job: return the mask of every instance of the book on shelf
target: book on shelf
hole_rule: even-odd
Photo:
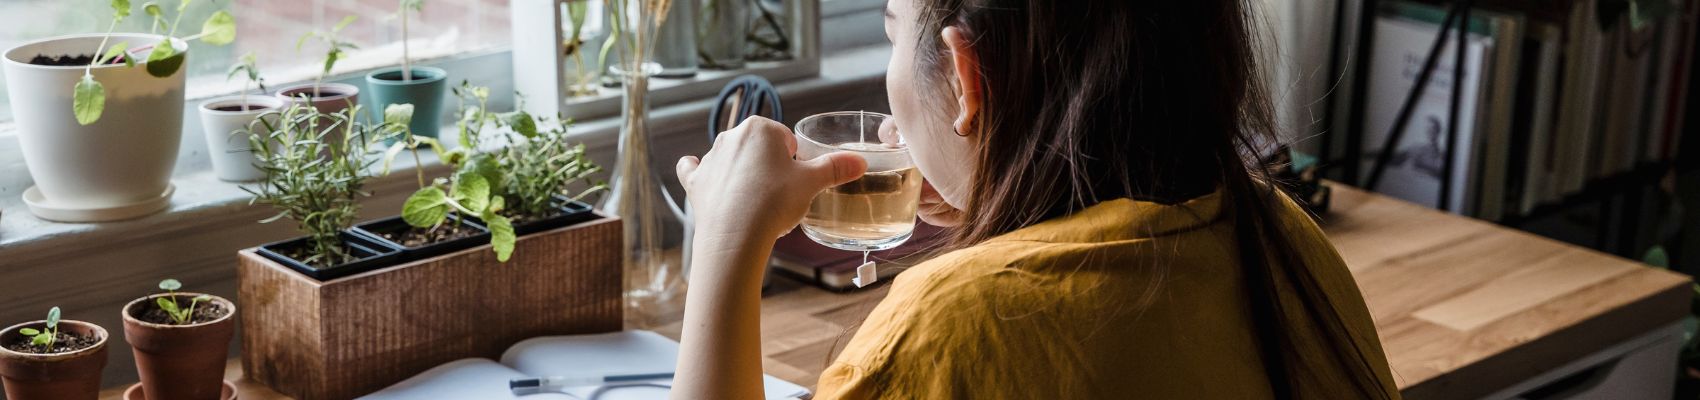
[[[1440,195],[1442,186],[1450,186],[1450,194],[1444,204],[1447,209],[1468,213],[1474,195],[1476,150],[1487,127],[1480,115],[1489,101],[1485,77],[1492,73],[1494,38],[1485,33],[1485,25],[1473,22],[1464,44],[1464,59],[1458,60],[1456,48],[1459,44],[1455,33],[1449,33],[1426,89],[1416,101],[1400,142],[1395,145],[1377,191],[1412,202],[1438,208],[1442,206]],[[1441,32],[1441,26],[1422,14],[1403,12],[1411,10],[1425,11],[1419,4],[1399,4],[1375,20],[1374,52],[1371,56],[1363,131],[1362,170],[1370,171],[1389,137],[1398,114],[1412,88],[1435,40]],[[1456,151],[1447,151],[1447,136],[1451,119],[1454,78],[1461,81],[1457,120]],[[1451,176],[1443,176],[1447,154],[1452,154],[1453,170]],[[1454,76],[1454,66],[1462,62],[1463,76]]]
[[[1555,136],[1555,126],[1557,115],[1557,94],[1560,84],[1560,62],[1564,31],[1557,24],[1543,23],[1531,26],[1524,42],[1524,55],[1519,98],[1528,100],[1517,102],[1510,158],[1513,179],[1507,184],[1510,194],[1507,200],[1508,207],[1516,207],[1518,214],[1526,214],[1546,199],[1547,188],[1552,182],[1558,160],[1556,154],[1559,141]]]
[[[1452,196],[1444,201],[1445,209],[1493,221],[1532,213],[1542,205],[1559,203],[1594,182],[1674,159],[1688,118],[1684,111],[1694,60],[1697,7],[1688,0],[1674,2],[1679,13],[1635,26],[1626,15],[1604,17],[1596,2],[1570,2],[1569,14],[1539,13],[1539,20],[1515,11],[1482,6],[1471,9],[1466,40],[1453,175],[1442,178],[1435,152],[1445,154],[1444,142],[1450,118],[1457,31],[1449,31],[1429,87],[1417,101],[1377,191],[1431,207],[1441,207],[1440,188],[1446,184]],[[1450,9],[1417,1],[1392,1],[1384,4],[1374,21],[1374,38],[1364,110],[1360,171],[1370,171]]]

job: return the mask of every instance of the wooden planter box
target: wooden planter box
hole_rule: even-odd
[[[513,257],[506,264],[497,262],[489,245],[327,281],[314,280],[256,254],[253,249],[239,251],[239,304],[241,308],[243,369],[247,376],[284,394],[303,400],[348,399],[372,392],[446,362],[472,357],[498,358],[507,347],[522,340],[539,336],[612,332],[622,329],[622,223],[616,218],[603,218],[519,237]]]

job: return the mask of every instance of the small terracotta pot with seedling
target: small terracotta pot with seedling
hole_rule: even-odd
[[[3,383],[6,398],[13,400],[49,399],[58,400],[93,400],[99,397],[101,372],[106,363],[106,345],[108,334],[102,327],[86,322],[60,319],[60,308],[52,307],[45,320],[17,324],[0,331],[0,379]]]
[[[223,298],[206,294],[178,292],[182,284],[173,278],[160,282],[159,288],[167,292],[141,298],[131,302],[123,310],[125,338],[132,346],[141,382],[141,387],[146,399],[201,400],[220,400],[224,394],[223,372],[227,362],[229,342],[233,338],[236,307],[233,303]]]
[[[276,94],[279,98],[296,103],[310,106],[325,114],[334,114],[352,107],[359,102],[358,98],[359,90],[357,86],[340,83],[325,83],[325,79],[332,73],[335,64],[344,56],[346,51],[359,48],[354,43],[340,39],[338,33],[356,20],[356,16],[347,16],[329,31],[312,31],[303,36],[297,43],[297,50],[310,39],[316,39],[325,45],[325,57],[321,69],[313,82],[289,86],[279,89]]]

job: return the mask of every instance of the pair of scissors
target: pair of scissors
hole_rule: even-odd
[[[743,75],[728,83],[720,93],[716,104],[711,111],[708,129],[711,144],[719,133],[733,128],[752,116],[762,116],[777,121],[783,121],[782,109],[778,92],[768,80],[756,75]]]

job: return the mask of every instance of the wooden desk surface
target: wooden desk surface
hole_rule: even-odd
[[[1374,316],[1399,387],[1408,398],[1471,398],[1522,381],[1561,364],[1675,322],[1687,313],[1691,291],[1688,277],[1643,266],[1634,262],[1468,218],[1458,217],[1335,184],[1334,207],[1322,225],[1354,273]],[[886,293],[885,286],[850,294],[836,294],[777,278],[763,301],[762,333],[765,370],[771,375],[811,387],[859,322]],[[282,399],[276,393],[241,379],[234,359],[229,370],[248,400]],[[101,399],[117,399],[122,388],[105,391]],[[676,325],[659,330],[677,339]]]

